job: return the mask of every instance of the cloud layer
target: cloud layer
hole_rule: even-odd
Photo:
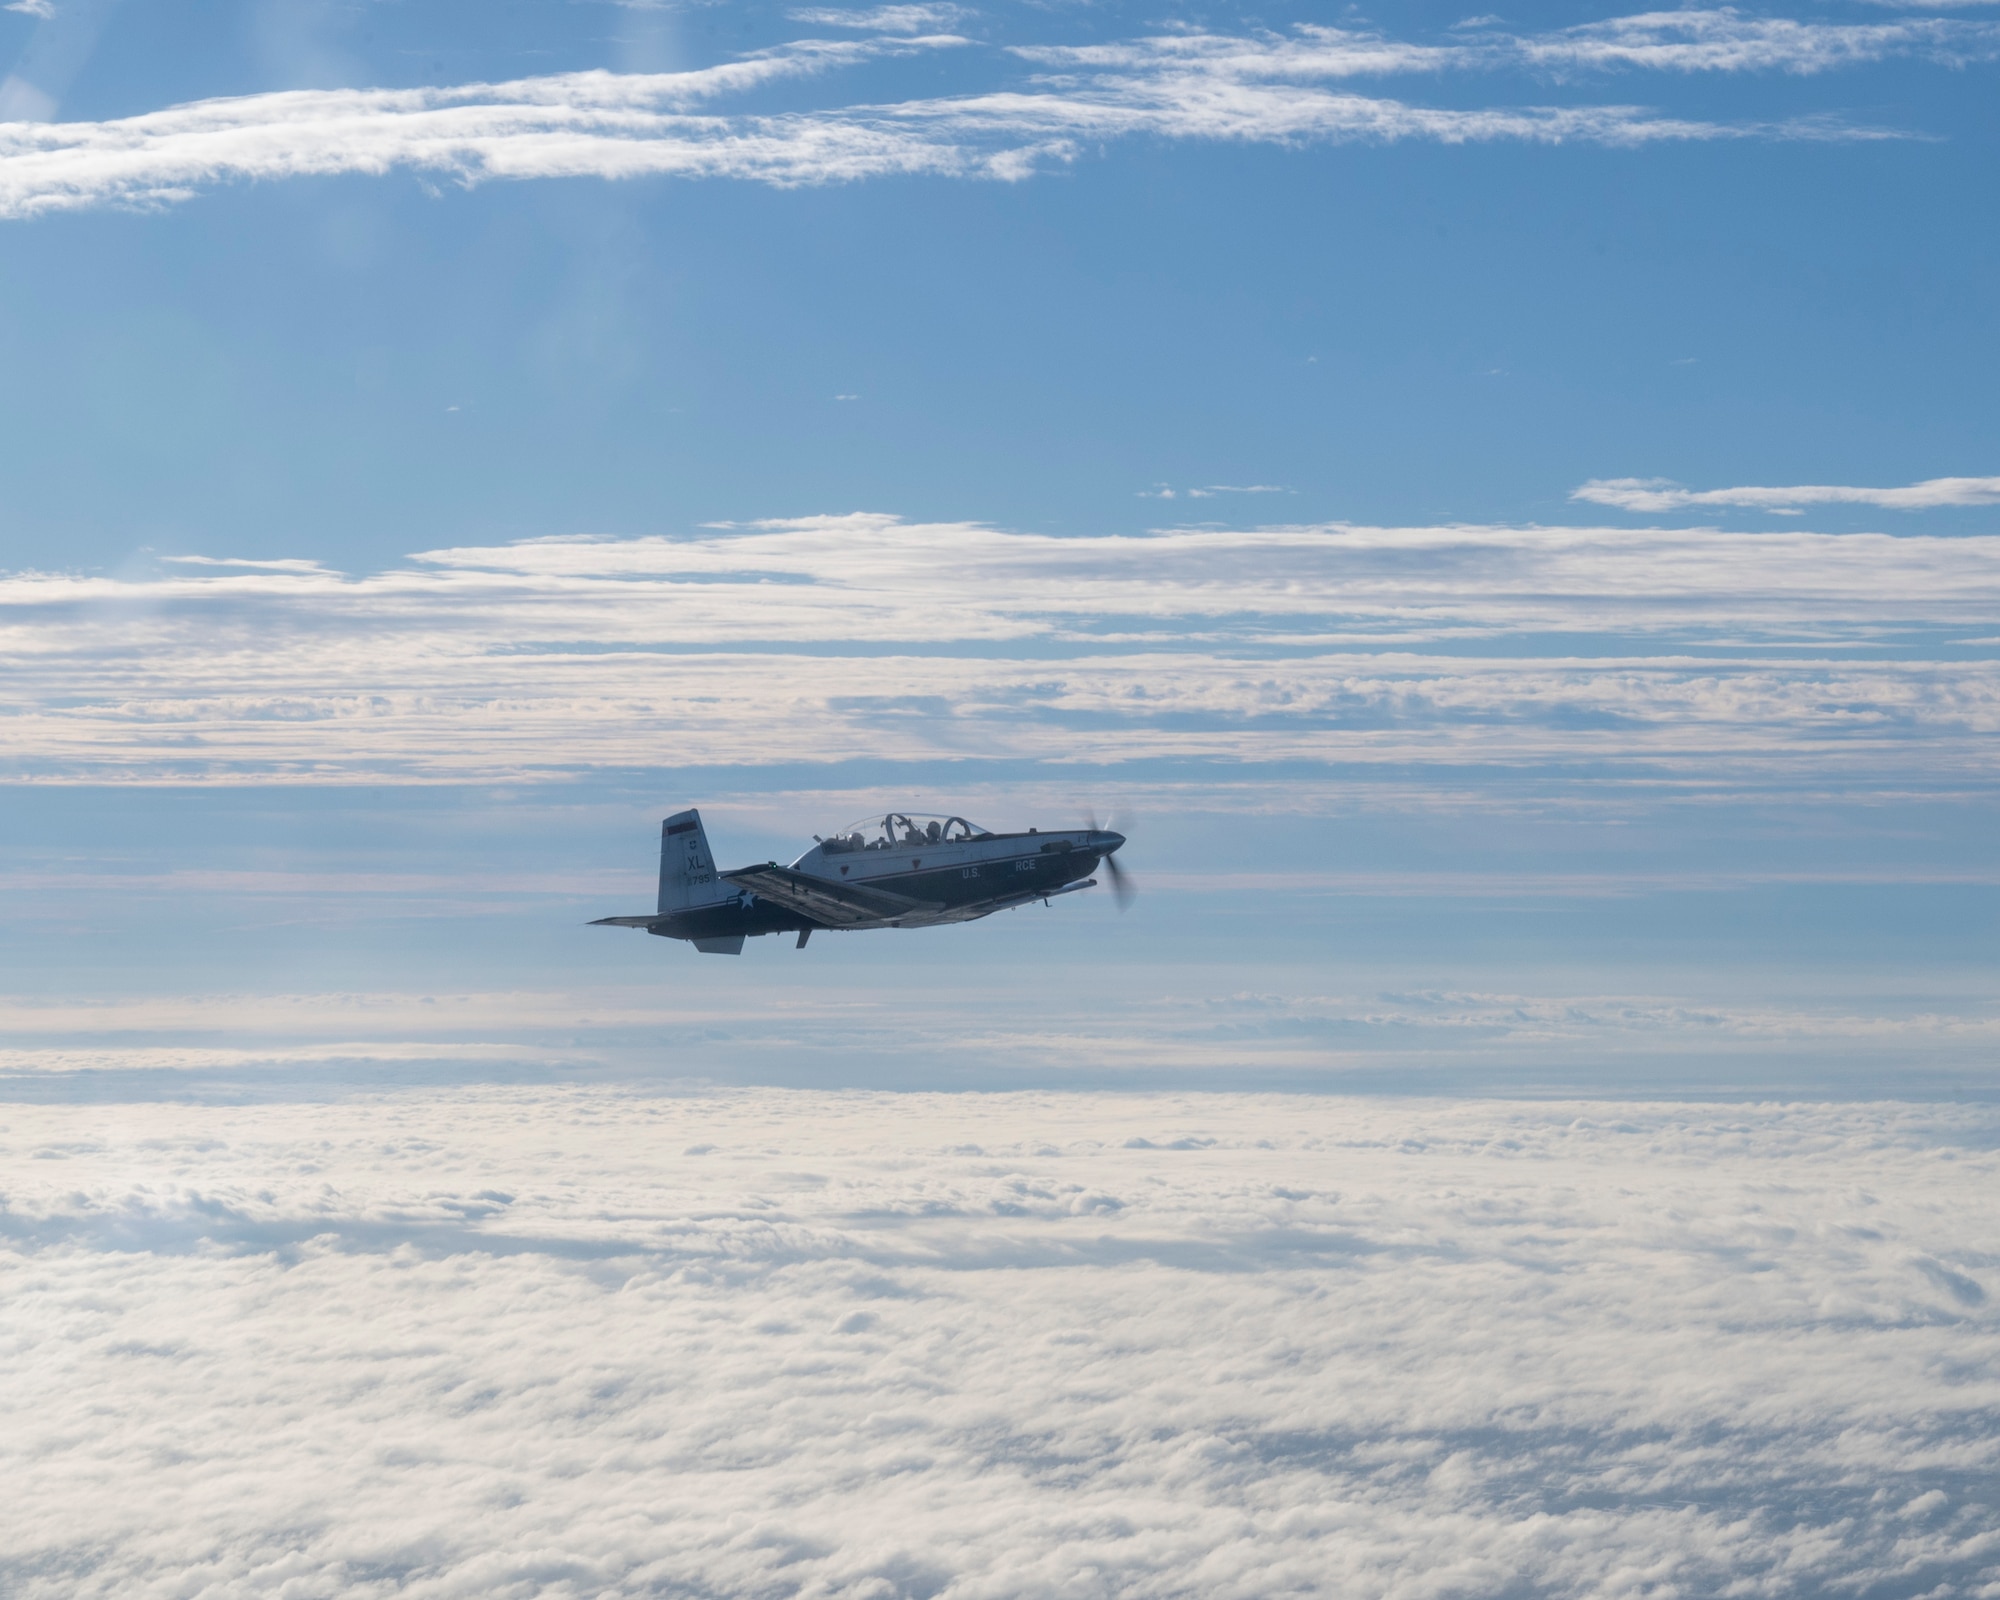
[[[1593,479],[1572,492],[1571,499],[1649,514],[1695,507],[1742,507],[1789,515],[1810,505],[1851,504],[1901,510],[2000,504],[2000,477],[1946,477],[1898,487],[1879,488],[1839,485],[1747,486],[1692,492],[1666,479]]]
[[[1238,761],[1625,765],[1658,775],[1957,785],[1990,781],[2000,696],[1990,622],[2000,604],[2000,539],[1500,527],[1175,529],[1141,537],[1059,538],[856,514],[716,529],[688,539],[560,540],[436,551],[358,579],[300,563],[169,561],[150,579],[21,573],[0,582],[0,761],[15,778],[427,781],[565,774],[598,767],[734,765],[842,761]]]
[[[1993,58],[2000,29],[1985,22],[1936,17],[1854,25],[1747,17],[1728,9],[1641,14],[1538,36],[1468,33],[1443,44],[1417,44],[1321,26],[1239,37],[1193,32],[1094,46],[1013,46],[998,57],[1031,73],[995,91],[757,114],[707,110],[714,100],[870,59],[970,48],[957,34],[920,32],[958,15],[950,7],[896,6],[864,12],[807,11],[806,20],[888,30],[868,39],[798,42],[713,69],[664,75],[587,72],[457,87],[293,91],[211,100],[108,122],[0,122],[0,218],[112,204],[152,205],[181,200],[214,183],[402,170],[463,183],[500,179],[669,176],[801,185],[910,174],[1017,179],[1099,143],[1135,137],[1285,144],[1390,140],[1584,142],[1626,147],[1671,139],[1882,137],[1839,119],[1786,117],[1732,122],[1684,118],[1625,104],[1428,106],[1336,88],[1357,77],[1508,72],[1567,78],[1610,71],[1816,73],[1904,56],[1960,66]],[[51,115],[55,101],[24,79],[8,100],[14,116]]]
[[[1115,965],[1104,924],[1043,920],[1032,937],[1046,956],[1067,938],[1082,979],[1046,966],[1031,979],[1037,1004],[1022,1011],[1022,946],[984,937],[974,960],[963,943],[893,951],[898,975],[933,956],[925,981],[882,980],[882,956],[861,956],[874,971],[805,965],[774,945],[728,967],[651,941],[638,958],[648,976],[623,988],[605,983],[592,954],[622,962],[631,946],[580,925],[590,912],[646,903],[644,858],[622,872],[529,896],[501,881],[455,925],[512,916],[562,930],[567,991],[548,967],[506,987],[474,958],[465,988],[430,955],[394,974],[428,992],[225,993],[64,998],[42,991],[0,998],[0,1098],[59,1099],[122,1083],[133,1093],[184,1099],[285,1093],[357,1079],[483,1083],[584,1074],[623,1082],[673,1074],[718,1082],[830,1082],[983,1089],[1079,1084],[1445,1093],[1680,1092],[1755,1084],[1771,1094],[1874,1092],[1885,1081],[1930,1093],[1990,1083],[2000,1010],[1978,971],[1944,974],[1762,974],[1755,985],[1644,970],[1586,988],[1548,974],[1535,991],[1397,983],[1393,954],[1327,955],[1301,896],[1325,895],[1330,916],[1373,916],[1381,896],[1423,894],[1524,904],[1670,888],[1681,894],[1764,887],[1754,874],[1659,875],[1668,882],[1463,874],[1455,884],[1408,874],[1213,876],[1145,871],[1156,924],[1285,898],[1295,942],[1320,954],[1258,960],[1213,944],[1196,957],[1129,941]],[[107,904],[153,925],[192,925],[215,883],[193,875],[80,885],[69,901],[73,918]],[[241,894],[228,909],[283,938],[296,938],[296,908],[327,904],[340,887],[278,884]],[[463,879],[431,887],[385,884],[344,893],[377,897],[380,919],[447,916],[472,895]]]
[[[0,1440],[0,1579],[15,1596],[337,1594],[1266,1595],[1283,1592],[1608,1594],[1624,1587],[1974,1593],[2000,1579],[1995,1511],[1995,1121],[1985,1108],[1454,1105],[1254,1097],[959,1097],[486,1090],[265,1108],[160,1106],[131,1122],[101,1106],[8,1108],[0,1329],[11,1357]]]

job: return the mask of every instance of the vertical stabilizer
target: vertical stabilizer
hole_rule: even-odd
[[[664,818],[657,911],[662,915],[733,898],[737,891],[719,881],[698,810],[690,809]]]

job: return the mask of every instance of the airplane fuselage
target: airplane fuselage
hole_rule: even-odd
[[[717,870],[698,811],[691,808],[663,819],[658,902],[655,913],[598,918],[598,922],[693,942],[704,953],[739,954],[745,938],[794,931],[802,947],[812,932],[924,927],[973,920],[998,911],[1090,887],[1099,864],[1106,864],[1122,900],[1126,886],[1114,855],[1126,842],[1117,832],[1097,829],[993,833],[956,816],[940,818],[897,813],[846,826],[785,866],[773,861],[727,871]]]
[[[884,890],[932,909],[886,912],[875,918],[836,921],[782,905],[745,886],[733,900],[679,911],[648,925],[648,933],[685,939],[709,939],[838,928],[917,927],[964,921],[1082,885],[1100,865],[1106,838],[1091,830],[986,835],[962,841],[874,846],[832,853],[821,842],[792,862],[789,872],[839,885]]]

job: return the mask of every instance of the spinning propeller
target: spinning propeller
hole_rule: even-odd
[[[1121,836],[1119,846],[1114,846],[1112,851],[1102,855],[1101,864],[1108,876],[1113,895],[1121,912],[1128,908],[1137,890],[1119,863],[1115,851],[1125,842]],[[1092,809],[1086,813],[1086,825],[1092,833],[1108,830],[1101,830]],[[1118,832],[1114,825],[1109,831]]]

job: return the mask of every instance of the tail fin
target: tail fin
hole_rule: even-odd
[[[698,811],[692,808],[664,819],[657,910],[662,915],[731,898],[737,892],[719,881]]]

